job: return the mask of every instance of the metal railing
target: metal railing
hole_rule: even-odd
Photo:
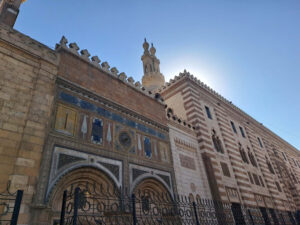
[[[296,221],[295,212],[280,211],[272,209],[248,207],[235,203],[225,203],[199,198],[195,200],[181,196],[171,196],[168,194],[160,194],[149,191],[143,192],[137,192],[130,196],[121,195],[118,190],[97,190],[87,186],[86,188],[78,187],[64,192],[60,221],[60,225],[153,225],[235,225],[261,225],[276,224],[297,225]]]
[[[23,195],[23,190],[19,190],[13,193],[10,192],[10,183],[8,183],[5,191],[1,193],[0,194],[0,225],[17,225],[18,218]]]

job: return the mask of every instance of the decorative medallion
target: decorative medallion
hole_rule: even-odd
[[[128,151],[135,154],[136,153],[135,138],[135,133],[133,130],[126,128],[123,126],[119,124],[117,124],[115,125],[114,136],[114,144],[115,150],[120,151]]]
[[[123,131],[121,133],[120,131],[119,138],[119,142],[123,147],[127,148],[131,146],[132,142],[130,135],[127,133],[129,132]]]

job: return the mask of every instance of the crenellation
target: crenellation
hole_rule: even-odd
[[[90,62],[90,58],[89,57],[91,56],[87,49],[84,49],[80,51],[82,58],[88,61],[89,62]]]
[[[112,76],[118,77],[119,72],[116,67],[114,67],[110,69],[110,72],[114,75]]]
[[[69,50],[76,55],[80,56],[79,55],[79,53],[78,52],[80,48],[78,47],[77,43],[73,42],[74,43],[70,43],[69,46]]]
[[[126,82],[127,75],[123,72],[118,75],[119,79],[123,81],[124,82]]]

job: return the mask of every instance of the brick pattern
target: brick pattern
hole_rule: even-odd
[[[133,88],[125,84],[121,80],[113,78],[113,77],[99,70],[93,66],[86,62],[80,58],[61,49],[60,53],[60,57],[59,76],[79,85],[84,88],[85,88],[94,93],[98,94],[107,99],[118,104],[127,108],[137,113],[155,121],[162,124],[166,125],[166,121],[164,107],[162,104],[151,98],[142,94]]]

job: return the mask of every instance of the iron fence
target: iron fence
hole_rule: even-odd
[[[64,192],[61,214],[60,225],[235,225],[274,225],[297,225],[295,213],[264,208],[246,207],[236,203],[226,203],[198,198],[194,200],[190,198],[176,195],[171,197],[169,194],[160,194],[149,191],[137,192],[131,196],[122,195],[120,190],[103,190],[103,188],[97,190],[93,187],[87,185],[84,187],[76,187]]]
[[[0,225],[17,225],[18,218],[21,204],[23,195],[23,191],[19,190],[13,193],[10,192],[10,183],[8,183],[5,191],[1,193],[0,194]]]

